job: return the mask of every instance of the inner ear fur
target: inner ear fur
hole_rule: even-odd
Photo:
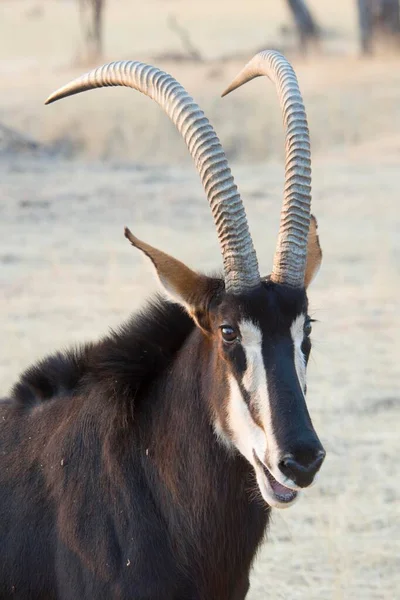
[[[224,285],[222,280],[200,274],[192,270],[180,261],[134,236],[129,229],[125,227],[125,236],[131,243],[135,247],[142,251],[152,262],[160,282],[169,297],[183,306],[201,329],[209,332],[210,326],[208,309],[211,302],[223,289]]]
[[[318,233],[318,224],[314,215],[311,215],[310,225],[308,237],[307,254],[304,285],[306,289],[313,280],[318,272],[322,261],[322,251],[320,245]]]

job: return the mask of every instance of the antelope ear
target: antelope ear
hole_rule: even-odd
[[[316,218],[311,214],[311,218],[308,238],[307,257],[305,273],[305,288],[307,288],[313,280],[318,272],[322,261],[322,252],[319,241],[318,232],[318,226]]]
[[[154,266],[161,285],[171,300],[183,306],[199,327],[205,331],[209,331],[208,307],[213,297],[222,291],[223,287],[222,280],[205,276],[197,273],[178,260],[142,241],[132,234],[129,229],[125,227],[125,236],[133,246],[139,249],[150,259]]]

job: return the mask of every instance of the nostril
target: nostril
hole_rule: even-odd
[[[313,452],[313,456],[301,455],[298,457],[292,454],[284,456],[281,460],[278,466],[283,474],[290,479],[297,485],[301,487],[306,487],[310,485],[323,462],[326,454],[324,450],[319,450],[317,456]]]
[[[288,455],[281,460],[278,466],[283,473],[290,478],[296,481],[296,476],[299,471],[303,471],[303,467],[297,463],[291,455]]]

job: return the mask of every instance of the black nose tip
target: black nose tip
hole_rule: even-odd
[[[312,483],[315,476],[324,461],[326,454],[325,450],[321,449],[317,451],[301,451],[289,454],[282,458],[279,464],[279,467],[283,474],[293,481],[297,485],[302,488],[307,487]]]

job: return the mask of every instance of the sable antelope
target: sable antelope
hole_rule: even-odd
[[[267,75],[276,83],[283,111],[287,150],[286,181],[279,237],[271,276],[261,279],[243,205],[219,141],[205,115],[176,80],[154,67],[131,61],[108,64],[70,83],[51,96],[47,102],[96,87],[119,84],[137,89],[155,100],[165,111],[183,136],[199,172],[213,214],[222,251],[224,272],[222,278],[203,276],[125,230],[127,239],[150,259],[169,300],[158,298],[119,330],[99,342],[54,355],[28,370],[1,404],[0,419],[0,598],[34,599],[243,600],[247,594],[251,564],[266,529],[271,507],[283,508],[292,504],[303,489],[312,483],[325,455],[305,405],[306,367],[311,347],[311,328],[306,291],[322,260],[315,220],[310,215],[310,150],[306,116],[294,71],[282,55],[267,50],[254,57],[225,93],[260,75]]]

